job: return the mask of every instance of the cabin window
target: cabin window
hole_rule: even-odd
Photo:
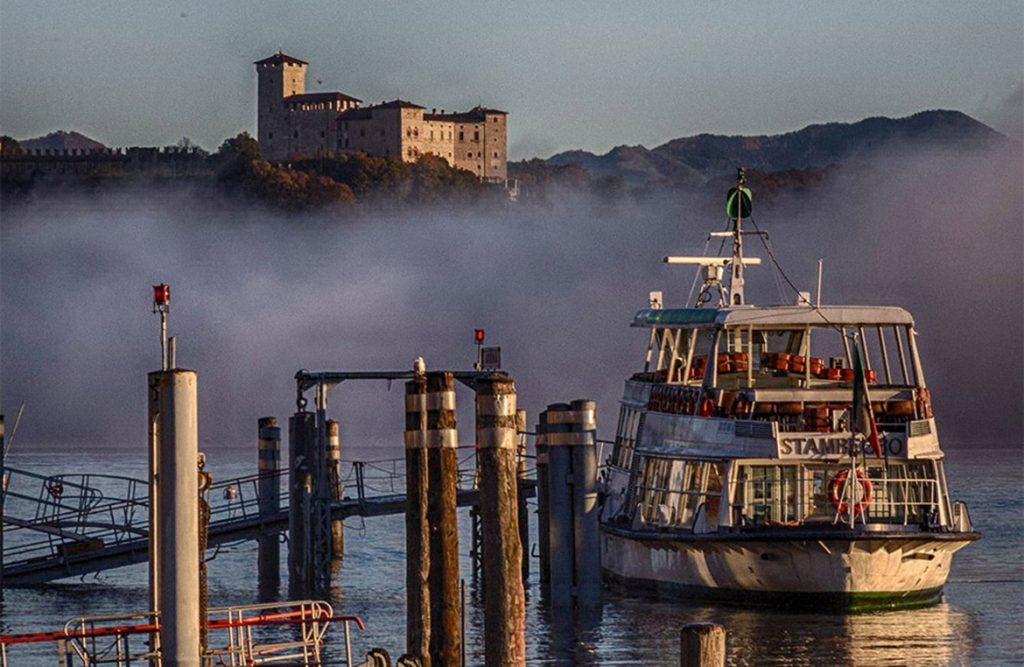
[[[632,407],[625,407],[620,411],[619,422],[616,438],[615,448],[612,458],[612,464],[620,468],[627,470],[631,469],[633,454],[642,411]]]
[[[722,463],[651,457],[646,457],[642,464],[636,486],[640,514],[644,523],[667,528],[691,528],[698,532],[716,530],[722,485]]]
[[[797,466],[793,465],[781,466],[742,466],[739,481],[742,499],[740,524],[771,525],[796,521]]]

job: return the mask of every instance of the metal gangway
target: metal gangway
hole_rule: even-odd
[[[4,482],[3,551],[3,586],[29,585],[80,575],[147,561],[149,499],[147,482],[136,478],[104,474],[71,474],[43,475],[7,466]],[[208,550],[274,533],[286,533],[288,518],[287,470],[272,474],[280,478],[280,507],[275,513],[260,512],[260,473],[214,482],[206,495],[209,505]],[[330,502],[332,518],[368,517],[402,513],[405,509],[405,481],[404,458],[342,462],[342,479],[345,497]],[[460,447],[458,503],[461,507],[477,505],[475,446]],[[533,497],[534,480],[526,479],[522,491],[529,497]]]

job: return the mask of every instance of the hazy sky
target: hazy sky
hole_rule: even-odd
[[[454,0],[448,2],[226,1],[135,2],[0,0],[0,131],[24,139],[58,129],[76,129],[109,145],[172,144],[183,136],[214,149],[224,137],[255,128],[255,60],[279,50],[311,62],[306,82],[311,90],[341,90],[373,103],[400,96],[430,107],[461,110],[480,103],[510,111],[510,153],[515,159],[575,148],[603,152],[618,144],[656,145],[674,137],[703,132],[747,134],[789,131],[813,122],[858,119],[872,115],[905,115],[928,108],[957,108],[1018,137],[1021,133],[1021,84],[1024,67],[1024,5],[1023,1],[682,3],[579,0],[498,2]]]

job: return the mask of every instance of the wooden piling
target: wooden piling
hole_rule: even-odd
[[[458,468],[458,437],[456,428],[454,378],[450,372],[427,373],[427,392],[426,396],[427,422],[426,438],[428,471],[428,498],[427,509],[430,532],[430,659],[432,665],[457,665],[460,661],[460,624],[457,504]]]
[[[530,571],[529,512],[525,488],[525,482],[527,478],[526,440],[527,420],[527,414],[525,410],[517,410],[516,417],[517,443],[517,488],[519,535],[522,558],[521,563],[521,576],[525,586],[528,580]]]
[[[281,432],[275,417],[265,417],[258,419],[258,509],[261,523],[267,522],[280,511],[280,463]],[[265,531],[258,539],[257,562],[259,588],[268,592],[276,590],[280,584],[280,541],[276,531]]]
[[[341,500],[343,496],[343,487],[341,473],[341,459],[340,426],[338,421],[332,419],[327,421],[327,435],[328,439],[327,460],[327,478],[331,500]],[[344,523],[342,518],[332,518],[331,523],[331,557],[336,560],[344,558]]]
[[[482,521],[483,546],[485,665],[505,667],[525,664],[525,599],[522,580],[522,550],[518,525],[516,392],[513,380],[503,376],[494,375],[476,380],[476,432],[480,471],[480,509]]]
[[[406,462],[406,577],[407,602],[406,653],[425,667],[430,667],[430,594],[429,590],[430,538],[427,512],[428,495],[426,379],[423,375],[406,382],[405,400],[406,420],[404,437]]]
[[[680,667],[723,667],[726,663],[726,632],[723,626],[708,622],[686,624],[681,631]]]

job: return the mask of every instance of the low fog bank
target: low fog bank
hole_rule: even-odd
[[[664,289],[668,305],[682,305],[693,276],[689,270],[660,264],[662,255],[700,253],[706,231],[724,226],[723,193],[709,201],[706,193],[653,197],[641,203],[611,203],[568,192],[544,205],[519,205],[488,214],[411,211],[381,219],[340,222],[329,214],[284,218],[255,209],[232,211],[181,195],[44,199],[4,210],[0,232],[0,407],[11,419],[22,400],[28,405],[15,448],[67,443],[145,449],[145,376],[159,364],[158,321],[150,312],[150,285],[164,280],[172,285],[171,333],[179,337],[178,365],[200,371],[200,435],[205,449],[255,440],[256,418],[270,414],[284,420],[294,409],[294,374],[300,368],[319,370],[405,369],[421,354],[431,368],[469,368],[474,358],[472,329],[485,328],[489,344],[500,345],[532,424],[546,403],[582,397],[598,399],[602,436],[612,437],[623,379],[641,365],[645,335],[627,325],[653,289]],[[778,259],[800,289],[812,289],[817,256],[825,257],[825,301],[906,305],[916,317],[926,376],[933,390],[940,430],[947,446],[983,445],[1020,446],[1022,439],[1022,239],[1021,160],[1018,146],[1007,153],[968,156],[934,153],[901,156],[840,172],[817,189],[763,204],[755,197],[755,221],[770,232]],[[401,386],[345,384],[332,392],[332,409],[348,445],[400,445],[403,414]],[[770,268],[762,265],[748,273],[748,297],[756,302],[779,302]],[[472,442],[471,393],[462,392],[462,440]]]

